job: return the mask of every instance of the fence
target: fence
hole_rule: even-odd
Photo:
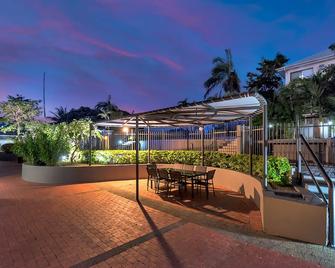
[[[175,128],[177,129],[152,129],[149,134],[146,129],[140,130],[139,135],[140,150],[147,150],[149,145],[151,150],[201,150],[201,133],[197,128],[187,129]],[[240,125],[227,129],[222,129],[206,128],[204,132],[204,142],[206,151],[220,151],[228,154],[249,153],[249,127],[246,125]],[[300,133],[304,135],[319,158],[324,163],[331,164],[335,164],[335,126],[331,124],[322,124],[316,125],[308,124],[300,125]],[[292,162],[296,161],[296,139],[297,127],[293,124],[269,124],[268,134],[269,154],[277,156],[285,156]],[[106,130],[102,132],[103,140],[93,139],[93,149],[135,149],[135,137],[134,132],[124,133],[113,130]],[[254,126],[252,129],[252,153],[258,155],[262,155],[262,144],[263,128]]]

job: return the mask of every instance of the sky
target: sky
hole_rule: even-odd
[[[0,17],[0,101],[5,100],[7,95],[20,94],[28,98],[42,99],[42,90],[43,72],[46,72],[46,108],[48,115],[56,107],[63,106],[69,109],[81,106],[93,106],[99,101],[105,100],[110,93],[114,103],[124,110],[139,112],[176,105],[178,101],[186,98],[190,101],[201,100],[204,93],[203,82],[209,77],[213,58],[219,56],[224,56],[224,50],[229,47],[232,51],[234,64],[242,82],[245,83],[247,72],[254,71],[261,58],[273,58],[278,51],[289,57],[291,62],[324,50],[335,41],[335,0],[283,0],[279,1],[215,0],[61,0],[54,1],[42,0],[1,0]]]

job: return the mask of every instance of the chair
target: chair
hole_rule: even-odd
[[[171,185],[173,183],[175,187],[176,182],[178,184],[178,188],[180,196],[182,197],[181,187],[186,187],[186,182],[183,177],[181,173],[182,172],[176,171],[171,171],[170,174],[170,181]]]
[[[213,195],[214,197],[215,195],[214,184],[214,180],[215,170],[211,170],[206,173],[206,177],[204,179],[200,179],[196,182],[201,188],[201,186],[205,186],[206,190],[206,196],[208,200],[209,193],[209,189],[208,189],[210,185],[212,185]]]
[[[155,193],[158,189],[159,192],[159,182],[160,184],[159,177],[157,171],[157,169],[155,165],[148,164],[146,169],[147,169],[148,176],[147,181],[147,191],[149,188],[149,180],[150,182],[150,186],[152,190],[152,182],[154,182],[155,189]]]
[[[167,191],[167,196],[169,192],[171,190],[172,186],[175,186],[175,181],[172,179],[171,178],[168,171],[165,169],[158,169],[159,178],[162,180],[166,181],[165,182],[166,187]]]

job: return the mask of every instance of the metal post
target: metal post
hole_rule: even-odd
[[[267,180],[268,172],[267,168],[268,168],[267,162],[268,158],[268,123],[267,108],[267,104],[264,104],[263,109],[263,185],[266,190],[267,188],[268,181]]]
[[[148,160],[147,160],[149,164],[151,161],[151,155],[150,140],[151,140],[150,137],[150,126],[148,126],[148,131],[147,136],[148,134],[147,142],[148,156]]]
[[[90,122],[89,129],[90,127],[89,132],[89,166],[91,166],[92,162],[92,130],[93,126]]]
[[[334,201],[335,194],[334,187],[334,183],[332,183],[327,187],[329,187],[328,192],[328,200],[329,222],[328,221],[329,226],[328,245],[332,247],[334,247],[335,245],[335,231],[334,233],[335,227],[335,216],[334,212],[335,208],[335,199]]]
[[[301,173],[302,167],[301,169],[302,164],[301,160],[301,156],[299,152],[301,151],[301,147],[300,130],[300,122],[298,114],[296,117],[296,170],[296,180],[298,185],[301,185],[302,183],[302,171]]]
[[[136,199],[138,203],[139,201],[139,139],[138,122],[138,116],[136,116],[136,121],[135,136],[135,140],[136,158]]]
[[[202,126],[200,127],[199,127],[201,138],[201,165],[204,166],[205,159],[203,158],[205,158],[204,153],[204,127]]]
[[[252,175],[253,171],[252,154],[253,154],[252,151],[252,145],[253,147],[252,140],[252,119],[253,118],[249,117],[249,174]]]

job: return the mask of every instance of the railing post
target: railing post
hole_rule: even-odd
[[[296,117],[296,170],[296,180],[298,185],[301,185],[302,183],[302,172],[301,163],[302,165],[301,158],[301,154],[300,156],[301,148],[300,129],[300,122],[298,114]]]
[[[249,174],[252,175],[253,171],[253,169],[252,164],[253,166],[252,159],[252,153],[253,155],[252,148],[253,144],[252,135],[252,119],[253,118],[249,117]]]
[[[135,140],[136,158],[136,199],[138,203],[139,201],[139,128],[139,119],[137,115],[136,117],[136,121],[135,136]]]
[[[150,135],[151,135],[150,131],[150,127],[148,124],[148,131],[147,135],[148,135],[147,141],[147,145],[148,155],[147,154],[148,159],[147,160],[149,164],[151,161],[151,150],[150,143],[151,139]]]
[[[203,158],[205,158],[204,151],[204,127],[202,126],[200,127],[199,127],[201,139],[201,165],[204,166],[205,159]]]
[[[89,166],[91,166],[92,162],[92,132],[93,126],[91,122],[89,125],[90,130],[89,128]]]
[[[334,194],[335,194],[334,190],[334,186],[333,182],[330,186],[329,184],[328,193],[328,207],[329,219],[328,223],[329,225],[328,244],[329,246],[334,247],[335,245],[335,232],[334,234],[335,227],[335,213],[334,215],[335,205]]]
[[[263,109],[263,185],[265,189],[267,189],[268,183],[267,179],[268,173],[268,162],[267,164],[268,156],[268,125],[267,104],[264,104]]]

